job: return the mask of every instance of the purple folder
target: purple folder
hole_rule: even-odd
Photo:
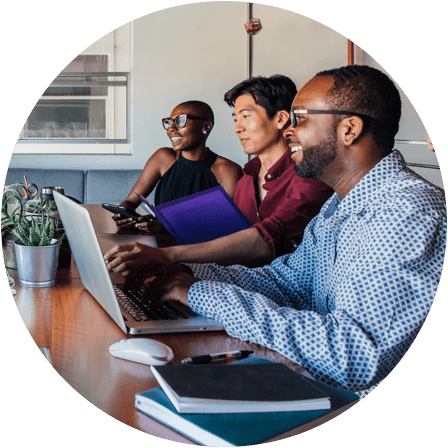
[[[213,188],[168,202],[155,207],[150,205],[142,197],[138,195],[143,202],[143,206],[149,207],[156,217],[179,244],[192,244],[209,241],[249,228],[251,224],[221,186]]]

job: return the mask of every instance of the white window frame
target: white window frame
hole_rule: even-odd
[[[131,77],[130,73],[131,67],[132,43],[132,21],[108,34],[86,49],[81,55],[108,55],[108,75],[126,76],[126,95],[116,95],[113,88],[107,97],[98,97],[106,100],[107,123],[105,127],[109,130],[113,130],[120,125],[120,118],[125,112],[126,130],[126,137],[122,139],[46,139],[32,140],[28,139],[18,140],[13,152],[17,154],[131,154],[130,137],[131,131],[130,112],[131,106],[130,102],[131,96]],[[67,99],[71,97],[50,97],[46,96],[41,99],[50,100],[60,98]],[[72,99],[95,99],[95,97],[87,97],[77,96]],[[116,58],[118,53],[125,56]]]

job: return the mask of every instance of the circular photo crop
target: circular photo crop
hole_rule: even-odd
[[[81,1],[71,7],[52,1],[13,7],[4,35],[4,62],[2,248],[6,274],[3,284],[4,372],[6,431],[21,447],[31,443],[122,446],[131,443],[176,446],[180,443],[213,446],[307,443],[344,446],[427,443],[437,436],[442,423],[438,406],[446,396],[443,385],[428,386],[447,365],[440,353],[443,306],[440,302],[447,233],[446,205],[441,169],[443,158],[440,105],[444,103],[442,50],[445,39],[437,2],[429,1],[424,11],[405,11],[402,3],[379,2],[350,9],[325,1],[310,6],[282,1],[275,5],[239,2],[169,3],[159,7],[138,1],[125,5]]]

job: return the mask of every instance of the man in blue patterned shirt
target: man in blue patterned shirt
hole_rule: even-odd
[[[376,385],[394,368],[414,340],[431,307],[441,274],[446,242],[446,209],[443,192],[408,169],[400,153],[392,149],[401,114],[401,103],[398,91],[391,80],[379,70],[363,66],[350,66],[319,73],[300,90],[293,101],[290,126],[286,132],[298,176],[322,180],[336,191],[306,228],[302,243],[294,253],[283,256],[263,268],[251,269],[240,266],[221,267],[215,264],[174,265],[153,261],[130,273],[126,279],[127,286],[140,284],[148,277],[157,276],[150,288],[151,293],[163,300],[178,300],[190,306],[194,311],[222,322],[229,335],[264,345],[301,364],[317,379],[354,391],[361,391]]]

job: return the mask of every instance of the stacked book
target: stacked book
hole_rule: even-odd
[[[244,446],[260,443],[315,419],[357,400],[356,394],[331,387],[297,374],[284,365],[255,358],[249,358],[243,361],[226,365],[213,364],[199,365],[171,365],[150,367],[161,387],[140,393],[135,396],[135,406],[140,411],[202,445],[211,446]]]

